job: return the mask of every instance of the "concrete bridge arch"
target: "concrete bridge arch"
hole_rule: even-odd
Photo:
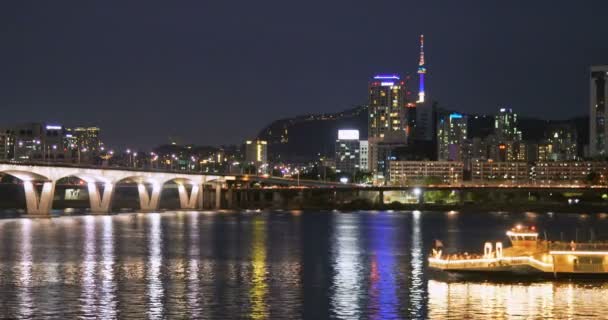
[[[4,173],[23,181],[26,199],[27,213],[33,216],[48,216],[50,213],[56,182],[61,179],[73,176],[86,182],[89,195],[91,212],[96,213],[108,213],[111,209],[111,205],[117,184],[126,181],[131,181],[137,184],[139,196],[140,210],[145,211],[154,211],[158,210],[160,194],[165,184],[169,182],[175,182],[178,186],[180,205],[181,209],[191,209],[202,208],[204,184],[214,184],[216,188],[216,208],[219,204],[219,194],[226,177],[197,174],[186,174],[178,173],[98,168],[88,168],[64,166],[29,165],[6,163],[0,163],[0,173]],[[35,182],[42,183],[42,188],[39,192],[34,186]],[[153,186],[149,189],[147,185]]]

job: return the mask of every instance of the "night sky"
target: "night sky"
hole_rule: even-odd
[[[100,125],[105,142],[111,145],[149,147],[168,142],[169,135],[184,143],[211,144],[238,143],[253,136],[271,120],[307,113],[334,112],[365,103],[368,77],[379,72],[416,73],[419,33],[425,33],[428,72],[427,96],[445,106],[467,112],[493,112],[500,106],[510,106],[521,114],[555,119],[588,114],[588,67],[592,64],[608,64],[608,28],[605,23],[608,1],[488,1],[372,1],[368,0],[246,1],[58,1],[0,0],[0,125],[32,121],[54,122],[69,125]]]

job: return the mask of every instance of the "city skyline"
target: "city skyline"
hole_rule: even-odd
[[[608,47],[599,41],[606,33],[597,19],[587,19],[596,12],[602,12],[607,5],[599,1],[589,2],[586,7],[571,7],[562,1],[549,4],[481,5],[400,3],[395,5],[381,4],[371,10],[365,2],[349,2],[348,11],[338,4],[325,4],[322,13],[310,3],[290,9],[277,4],[243,5],[235,9],[224,4],[185,4],[168,8],[152,2],[143,7],[130,4],[76,4],[66,9],[66,4],[4,4],[2,19],[7,41],[1,56],[7,66],[0,79],[4,91],[0,103],[7,114],[2,124],[36,121],[57,122],[66,125],[89,123],[103,127],[109,144],[120,145],[120,136],[134,136],[130,144],[151,147],[175,137],[200,145],[234,144],[255,136],[262,127],[272,120],[307,113],[336,112],[365,102],[366,79],[373,74],[388,72],[411,75],[410,88],[414,90],[419,57],[419,34],[425,34],[425,63],[430,68],[425,80],[426,98],[466,113],[487,113],[502,105],[525,111],[524,116],[554,115],[561,118],[588,114],[588,74],[590,65],[605,63]],[[378,51],[373,43],[389,39],[390,48]],[[226,122],[233,126],[230,132],[214,135]],[[217,24],[227,26],[214,32],[207,31]],[[142,18],[136,23],[129,18],[136,13]],[[476,19],[461,20],[459,13]],[[563,16],[567,11],[569,24],[563,23]],[[545,19],[535,19],[540,11]],[[518,24],[503,24],[516,19]]]
[[[127,319],[309,319],[578,318],[605,318],[604,282],[608,277],[608,46],[601,14],[608,9],[607,0],[572,1],[315,1],[143,1],[22,0],[0,2],[0,232],[3,244],[0,250],[0,319],[78,318]]]

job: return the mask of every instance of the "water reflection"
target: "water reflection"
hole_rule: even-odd
[[[96,257],[95,218],[92,216],[86,216],[84,219],[84,239],[83,246],[84,244],[82,267],[82,281],[81,306],[83,314],[87,317],[93,317],[97,315],[97,310],[95,310],[96,304],[96,274],[95,270],[97,262]]]
[[[101,308],[100,313],[102,318],[109,319],[116,318],[117,314],[116,309],[116,285],[114,277],[114,266],[115,262],[114,243],[113,221],[111,216],[105,216],[101,219],[103,220],[102,249],[101,255],[102,260],[101,271],[102,283],[101,288],[102,292],[101,297]]]
[[[148,290],[148,298],[149,302],[148,307],[148,317],[152,319],[160,319],[163,315],[163,299],[164,293],[162,281],[160,277],[161,273],[161,268],[163,260],[162,255],[162,247],[163,236],[161,232],[161,215],[157,213],[153,213],[148,216],[149,224],[148,242],[149,244],[149,256],[147,276]]]
[[[387,319],[398,318],[398,309],[399,303],[396,295],[395,274],[395,248],[393,244],[394,240],[394,220],[386,213],[382,213],[370,221],[371,225],[371,250],[372,256],[370,272],[371,285],[370,286],[370,310],[373,319]]]
[[[429,300],[428,305],[430,318],[484,318],[491,317],[497,319],[526,319],[532,316],[536,318],[559,319],[563,318],[574,319],[583,317],[587,319],[594,318],[606,318],[602,308],[597,307],[603,304],[605,300],[604,293],[608,285],[565,282],[550,282],[514,284],[457,282],[451,283],[434,280],[429,280],[428,285]]]
[[[253,223],[252,244],[252,276],[250,293],[251,313],[251,318],[256,319],[267,319],[268,313],[266,301],[268,289],[266,274],[266,224],[265,220],[259,219],[255,219]]]
[[[24,219],[20,221],[21,233],[21,242],[18,275],[19,281],[18,283],[19,293],[18,297],[19,301],[19,316],[22,318],[31,318],[34,311],[34,305],[31,291],[32,285],[32,265],[34,261],[32,254],[32,221]]]
[[[421,211],[413,211],[412,215],[411,232],[412,236],[411,253],[411,277],[410,292],[409,311],[412,318],[421,316],[424,308],[424,299],[425,292],[423,275],[424,257],[421,233]]]
[[[200,303],[199,292],[199,287],[200,283],[199,278],[199,237],[198,213],[194,213],[190,215],[189,230],[189,242],[187,284],[187,297],[190,308],[190,316],[195,317],[199,310],[197,307]]]
[[[305,212],[298,216],[290,214],[190,213],[167,212],[163,214],[134,214],[98,217],[94,216],[63,217],[50,220],[5,220],[0,223],[0,318],[104,318],[203,318],[214,319],[235,318],[382,319],[559,318],[604,318],[605,295],[608,284],[594,281],[507,283],[443,281],[431,276],[425,266],[426,249],[438,238],[455,250],[476,249],[486,239],[500,239],[513,223],[527,219],[526,214],[448,214],[444,212],[320,213]],[[578,228],[595,227],[598,239],[607,239],[608,221],[595,215],[581,221],[576,215],[540,215],[535,219],[537,226],[557,234]]]
[[[356,319],[361,317],[361,310],[359,304],[362,278],[361,271],[361,263],[359,236],[359,222],[356,216],[341,215],[337,217],[338,222],[335,226],[335,236],[333,241],[334,249],[334,264],[336,271],[334,283],[333,294],[331,303],[334,311],[337,317],[345,319]]]

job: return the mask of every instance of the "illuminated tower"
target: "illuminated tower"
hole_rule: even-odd
[[[425,102],[425,93],[424,80],[426,72],[425,62],[424,55],[424,35],[420,35],[420,54],[418,71],[417,72],[419,76],[419,97],[417,103],[421,103]]]

